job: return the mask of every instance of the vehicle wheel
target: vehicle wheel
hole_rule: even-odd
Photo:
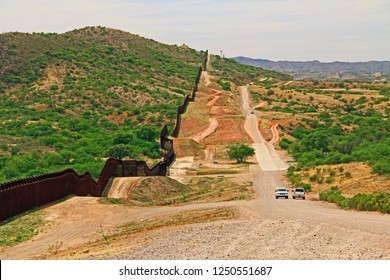
[[[288,197],[285,198],[288,199]]]
[[[274,197],[277,199],[278,199],[278,197]]]
[[[305,200],[305,197],[301,198]]]
[[[294,199],[295,199],[294,195],[293,198]]]

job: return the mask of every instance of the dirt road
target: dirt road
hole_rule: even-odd
[[[278,125],[279,124],[275,124],[270,127],[270,129],[272,133],[272,138],[269,142],[272,144],[277,143],[279,140],[279,133],[277,129]]]
[[[211,116],[209,120],[209,126],[203,131],[192,137],[192,139],[198,143],[199,143],[203,140],[210,135],[215,132],[215,131],[218,127],[219,124],[217,118],[214,116],[213,111],[214,104],[218,101],[220,97],[219,95],[222,91],[218,90],[220,91],[214,91],[213,96],[213,97],[206,105],[209,111],[210,112],[208,112]],[[206,87],[210,85],[211,83],[210,79],[210,75],[207,72],[203,71],[202,73],[202,77],[204,81],[204,83]]]
[[[141,181],[143,177],[125,177],[121,178],[115,178],[113,181],[111,186],[108,191],[107,196],[109,198],[128,198],[133,190],[134,187]]]
[[[249,106],[249,95],[247,87],[240,87],[239,90],[241,94],[242,100],[242,110],[246,118],[245,125],[245,129],[254,142],[253,147],[256,152],[256,157],[258,162],[260,166],[263,171],[269,171],[286,170],[288,167],[288,165],[282,161],[273,148],[272,144],[266,142],[258,129],[258,118],[255,110]]]

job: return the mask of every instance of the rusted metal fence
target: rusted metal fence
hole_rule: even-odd
[[[34,208],[60,199],[72,194],[80,196],[101,196],[107,184],[112,177],[123,176],[166,176],[168,168],[173,162],[175,157],[173,146],[173,140],[169,138],[168,127],[164,126],[160,134],[160,147],[165,150],[164,160],[158,163],[157,165],[150,169],[144,161],[130,160],[123,161],[118,159],[110,158],[106,162],[97,181],[96,182],[88,172],[82,175],[78,175],[73,169],[69,169],[58,172],[51,173],[15,180],[0,184],[0,222],[11,217]],[[200,80],[202,71],[202,67],[200,67],[198,73],[192,95],[185,98],[183,105],[179,106],[176,119],[176,123],[171,136],[177,137],[179,133],[181,124],[181,116],[187,109],[189,102],[194,101]],[[206,56],[203,65],[203,69],[206,70],[208,54],[206,50]]]

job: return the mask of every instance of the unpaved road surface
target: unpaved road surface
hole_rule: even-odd
[[[247,87],[240,87],[239,90],[241,94],[242,100],[242,110],[246,117],[245,125],[245,129],[254,142],[253,147],[256,152],[256,157],[258,162],[260,166],[263,171],[269,171],[286,170],[288,167],[288,165],[282,161],[276,153],[272,144],[266,142],[264,138],[258,129],[258,118],[255,110],[249,106],[249,93]]]
[[[108,191],[107,196],[109,198],[129,198],[135,186],[141,181],[143,177],[124,177],[122,178],[115,178],[113,181],[111,186]]]
[[[209,126],[203,131],[192,137],[192,139],[198,143],[199,143],[203,140],[210,135],[215,132],[215,131],[218,127],[219,124],[217,118],[213,116],[213,109],[214,105],[218,100],[220,98],[219,94],[223,91],[215,91],[213,99],[209,101],[206,105],[208,109],[211,116],[209,120]],[[204,80],[205,86],[209,86],[211,83],[209,74],[203,70],[202,75],[202,76]]]
[[[272,133],[272,138],[269,142],[272,144],[276,143],[278,142],[280,137],[279,138],[279,133],[277,129],[278,125],[279,124],[275,124],[270,127],[270,129]]]
[[[208,136],[212,134],[218,127],[218,122],[216,118],[210,118],[209,121],[209,126],[203,131],[199,133],[193,137],[191,138],[195,141],[199,143]]]

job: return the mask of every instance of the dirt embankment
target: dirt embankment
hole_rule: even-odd
[[[243,118],[239,105],[239,94],[222,90],[218,84],[213,81],[217,78],[210,76],[207,72],[203,72],[200,87],[196,97],[195,102],[190,103],[186,113],[182,116],[182,127],[180,137],[173,141],[179,156],[187,156],[194,155],[197,159],[201,159],[205,162],[212,163],[214,159],[221,160],[220,156],[226,151],[226,146],[239,142],[249,143],[250,139],[245,131],[243,124]],[[196,147],[204,150],[202,155],[192,149],[189,141],[183,139],[190,139],[201,146]]]

